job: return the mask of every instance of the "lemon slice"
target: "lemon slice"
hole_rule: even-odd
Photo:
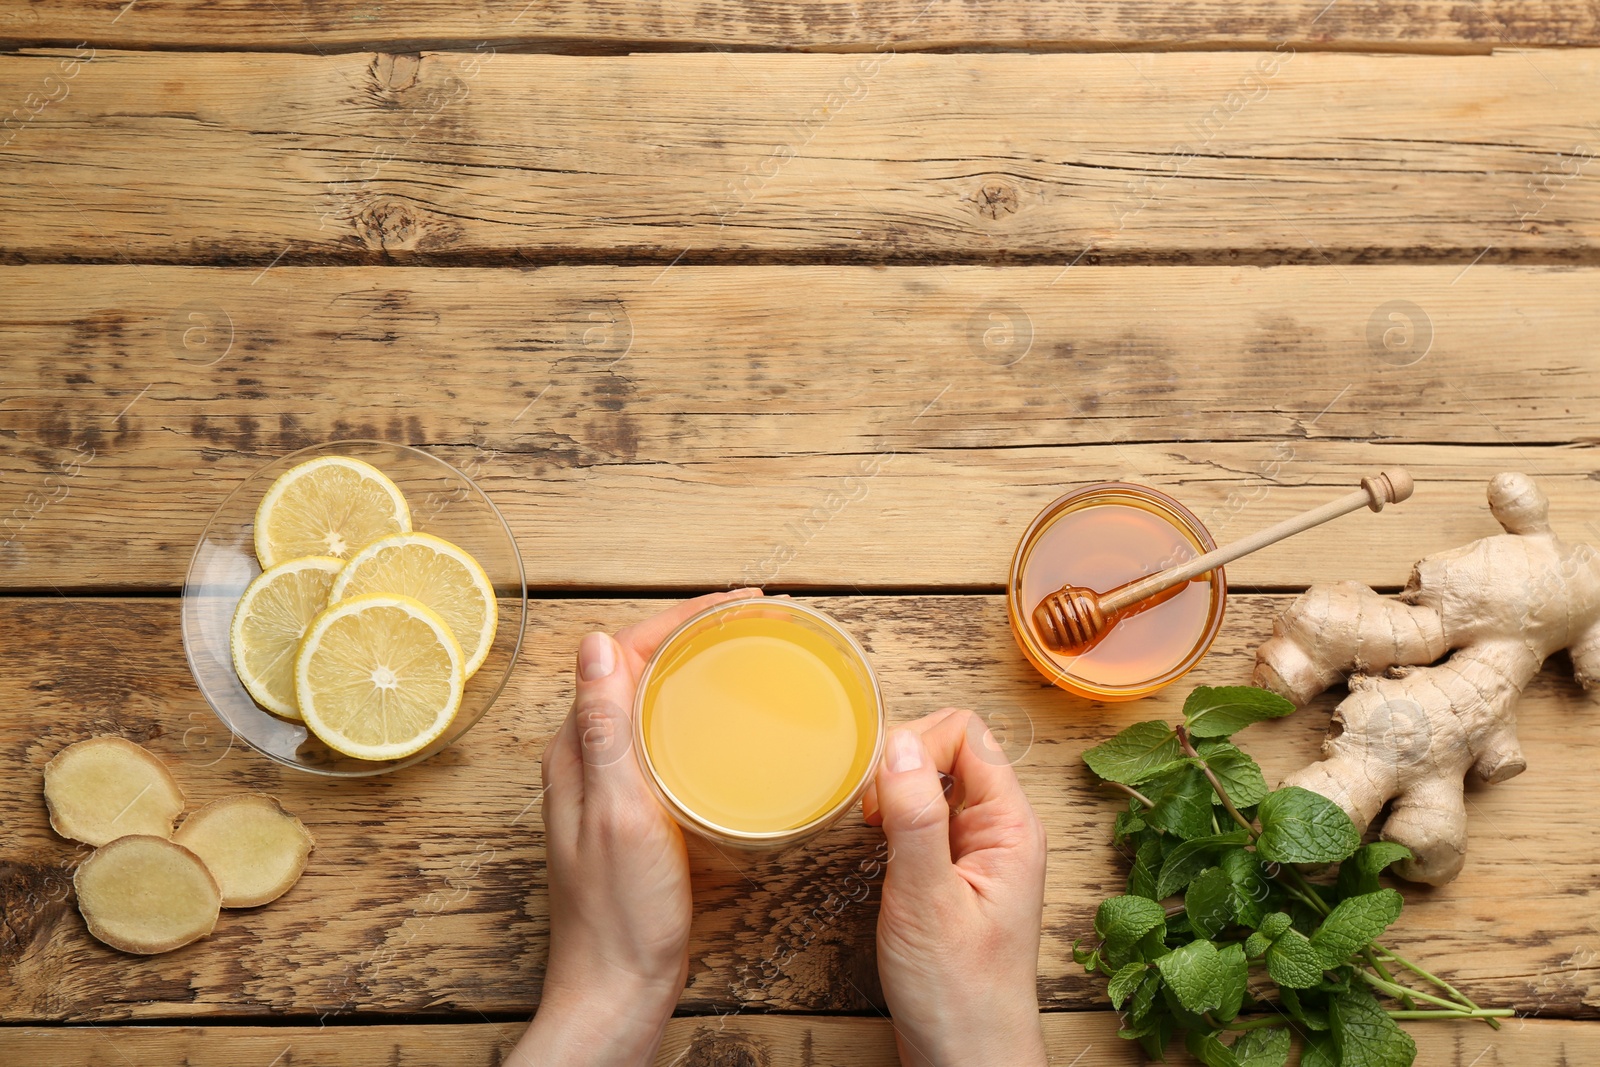
[[[485,572],[471,555],[453,543],[428,533],[405,533],[379,539],[355,554],[336,578],[329,595],[330,606],[357,595],[380,592],[413,597],[435,611],[448,624],[465,655],[464,674],[469,678],[478,670],[489,652],[497,628],[497,606],[494,590]]]
[[[305,556],[332,556],[344,559],[378,538],[412,529],[409,508],[399,488],[377,469],[362,461],[342,456],[325,456],[299,464],[277,477],[262,499],[254,518],[254,547],[261,566],[266,570],[281,562]]]
[[[447,624],[432,610],[412,597],[374,593],[350,598],[326,609],[312,622],[300,646],[294,671],[299,709],[308,728],[329,747],[345,755],[368,760],[397,759],[420,751],[442,735],[459,709],[465,678],[461,648]]]
[[[262,572],[247,587],[235,611],[231,627],[231,650],[236,673],[251,696],[264,708],[286,719],[300,720],[295,689],[294,666],[299,644],[309,624],[329,604],[329,592],[345,562],[335,557],[315,556],[291,560]]]

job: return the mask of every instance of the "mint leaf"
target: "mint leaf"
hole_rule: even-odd
[[[1185,759],[1173,730],[1166,722],[1155,720],[1136,723],[1104,742],[1085,751],[1082,757],[1091,769],[1103,779],[1131,786],[1140,784],[1161,773],[1171,765]]]
[[[1323,921],[1311,938],[1311,942],[1320,954],[1325,968],[1331,968],[1343,963],[1379,936],[1400,914],[1403,904],[1402,896],[1393,889],[1381,889],[1375,892],[1349,898],[1339,903]]]
[[[1196,940],[1174,950],[1157,960],[1156,964],[1166,985],[1184,1008],[1197,1014],[1202,1013],[1218,1006],[1220,965],[1219,956],[1216,946],[1208,940]]]
[[[1215,794],[1200,768],[1185,764],[1176,774],[1163,777],[1147,786],[1146,794],[1155,805],[1145,818],[1149,824],[1180,837],[1190,839],[1214,834],[1211,797]]]
[[[1137,943],[1136,948],[1141,958],[1149,962],[1154,962],[1169,952],[1164,942],[1166,930],[1164,924],[1151,930]]]
[[[1297,710],[1292,702],[1266,690],[1250,686],[1202,687],[1195,688],[1186,700],[1183,711],[1188,731],[1195,738],[1225,737],[1250,724],[1267,719],[1283,717]]]
[[[1337,885],[1338,892],[1343,897],[1351,897],[1377,891],[1380,887],[1379,874],[1390,865],[1401,860],[1411,858],[1411,851],[1403,845],[1386,841],[1377,841],[1363,846],[1341,864]]]
[[[1334,1046],[1338,1049],[1340,1067],[1411,1067],[1417,1054],[1416,1044],[1378,1004],[1372,996],[1363,992],[1353,991],[1335,996],[1330,1007],[1330,1020]]]
[[[1284,1067],[1291,1050],[1291,1041],[1288,1029],[1281,1027],[1267,1027],[1246,1032],[1232,1045],[1232,1052],[1240,1067]]]
[[[1247,926],[1259,926],[1267,913],[1267,902],[1271,895],[1273,886],[1253,852],[1243,848],[1235,848],[1222,852],[1218,864],[1227,874],[1233,886],[1235,916],[1240,923]]]
[[[1292,926],[1292,918],[1285,912],[1274,912],[1263,919],[1259,926],[1259,931],[1269,940],[1275,940]]]
[[[1185,896],[1185,911],[1196,937],[1210,939],[1233,921],[1235,912],[1233,881],[1219,866],[1206,869],[1189,883]]]
[[[1154,900],[1164,899],[1156,894],[1158,872],[1162,864],[1163,844],[1159,836],[1151,835],[1139,844],[1128,878],[1127,889],[1129,895],[1141,896]]]
[[[1128,1010],[1129,1017],[1136,1024],[1145,1020],[1155,1002],[1155,997],[1161,986],[1161,979],[1158,971],[1149,970],[1134,994]]]
[[[1125,838],[1144,829],[1146,825],[1141,813],[1128,810],[1117,813],[1113,828],[1113,840],[1118,843]],[[1138,803],[1130,799],[1130,804]]]
[[[1321,1007],[1309,1006],[1303,1003],[1298,992],[1291,987],[1283,987],[1278,991],[1284,1009],[1292,1018],[1304,1024],[1309,1030],[1323,1032],[1330,1030],[1326,1010]]]
[[[1195,749],[1217,778],[1236,808],[1245,808],[1258,804],[1269,792],[1264,776],[1255,760],[1236,746],[1226,741],[1208,740],[1200,742]],[[1213,796],[1214,803],[1221,805],[1221,796]]]
[[[1130,963],[1118,970],[1108,983],[1108,995],[1113,1007],[1120,1010],[1123,1002],[1135,992],[1148,972],[1148,964],[1141,961]]]
[[[1360,834],[1344,811],[1327,798],[1303,788],[1291,786],[1269,793],[1259,806],[1258,815],[1262,828],[1256,843],[1257,853],[1267,860],[1280,863],[1328,863],[1341,860],[1350,855],[1360,845]]]
[[[1266,964],[1269,975],[1279,986],[1293,988],[1310,988],[1322,980],[1323,975],[1322,956],[1301,931],[1290,928],[1275,939],[1266,954]]]
[[[1181,890],[1208,865],[1212,855],[1222,849],[1241,845],[1248,841],[1248,836],[1242,829],[1225,834],[1205,836],[1179,842],[1166,851],[1155,887],[1154,899],[1161,900]]]
[[[1185,1034],[1185,1045],[1192,1056],[1207,1067],[1240,1067],[1229,1047],[1221,1043],[1216,1031],[1206,1032],[1191,1030]]]
[[[1305,1046],[1301,1056],[1299,1067],[1340,1067],[1339,1053],[1330,1034],[1312,1032],[1305,1034]]]
[[[1232,1020],[1240,1011],[1247,989],[1248,965],[1243,947],[1236,942],[1222,947],[1218,954],[1219,976],[1218,980],[1219,1002],[1216,1011],[1217,1017],[1226,1022]]]
[[[1164,1053],[1173,1033],[1174,1021],[1169,1015],[1157,1014],[1150,1017],[1151,1026],[1148,1032],[1138,1038],[1139,1042],[1147,1057],[1158,1062],[1164,1061]]]
[[[1094,922],[1095,932],[1108,943],[1130,944],[1139,940],[1152,930],[1165,925],[1165,910],[1156,902],[1144,897],[1123,895],[1108,898],[1099,905]]]
[[[1251,933],[1244,943],[1244,952],[1248,958],[1253,959],[1260,957],[1270,948],[1273,941],[1258,930]]]

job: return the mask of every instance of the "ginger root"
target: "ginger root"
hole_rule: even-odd
[[[222,908],[254,907],[279,898],[299,880],[316,841],[298,818],[283,809],[275,797],[246,792],[217,800],[190,814],[174,834],[173,841],[198,855],[220,887]]]
[[[1504,472],[1490,480],[1489,508],[1506,532],[1419,561],[1398,600],[1385,598],[1354,581],[1312,586],[1278,617],[1271,638],[1258,648],[1253,682],[1301,705],[1344,677],[1350,692],[1335,710],[1321,760],[1287,777],[1284,784],[1308,788],[1336,802],[1363,830],[1393,800],[1381,837],[1408,847],[1414,856],[1393,869],[1409,880],[1438,885],[1451,881],[1462,869],[1468,839],[1462,777],[1470,770],[1491,784],[1516,776],[1527,766],[1516,736],[1516,702],[1549,655],[1567,648],[1579,683],[1589,691],[1600,686],[1600,555],[1588,544],[1567,545],[1555,536],[1547,522],[1548,500],[1529,477]]]
[[[218,885],[200,858],[185,848],[165,838],[148,835],[126,835],[100,847],[76,869],[73,880],[79,908],[90,933],[105,944],[125,952],[144,955],[164,953],[183,946],[212,933],[219,915],[221,896]]]
[[[58,752],[44,769],[44,796],[52,828],[62,836],[99,847],[125,835],[140,834],[171,838],[174,820],[184,807],[184,794],[165,765],[146,749],[120,736],[106,735],[75,743]]]

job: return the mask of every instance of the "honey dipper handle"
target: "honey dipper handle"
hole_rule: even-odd
[[[1130,607],[1150,597],[1262,548],[1363,507],[1379,512],[1386,503],[1397,503],[1408,498],[1413,491],[1413,481],[1404,469],[1390,469],[1362,480],[1360,489],[1186,562],[1129,583],[1105,594],[1100,600],[1101,609],[1107,616]]]

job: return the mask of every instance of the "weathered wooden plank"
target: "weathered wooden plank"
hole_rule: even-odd
[[[158,423],[188,433],[142,438],[144,448],[227,445],[241,449],[292,448],[324,439],[338,420],[352,433],[377,434],[416,418],[415,440],[511,449],[531,430],[567,437],[581,454],[603,455],[584,427],[596,407],[626,412],[634,459],[684,463],[724,455],[792,452],[781,427],[803,422],[807,452],[821,439],[840,452],[873,452],[933,400],[917,424],[923,446],[1010,446],[1176,440],[1376,439],[1391,443],[1555,444],[1593,437],[1600,385],[1600,271],[1479,265],[1464,273],[1456,266],[1216,268],[854,267],[849,266],[483,269],[376,268],[0,267],[0,350],[6,354],[0,427],[15,433],[14,444],[107,449],[120,432]],[[123,423],[110,417],[149,385]]]
[[[46,4],[11,4],[0,10],[0,39],[19,42],[71,44],[86,40],[100,47],[154,47],[327,51],[380,46],[506,45],[584,50],[715,47],[857,51],[968,47],[1131,49],[1277,46],[1403,51],[1464,51],[1511,45],[1579,45],[1600,43],[1595,12],[1583,4],[1495,0],[1468,8],[1438,0],[1414,4],[1326,5],[1323,0],[1260,0],[1236,5],[1210,0],[1175,7],[1136,0],[1089,6],[1062,0],[1034,0],[1026,5],[997,0],[884,0],[867,6],[838,0],[774,3],[764,0],[666,0],[645,10],[629,3],[546,0],[533,9],[517,4],[424,1],[378,15],[359,7],[290,0],[266,9],[247,0],[143,0],[133,9],[112,0],[57,0]]]
[[[422,766],[376,780],[330,782],[292,775],[220,738],[187,673],[171,600],[0,600],[0,633],[18,654],[0,658],[0,757],[11,771],[0,794],[0,886],[7,922],[0,939],[0,1018],[74,1021],[286,1014],[336,1021],[357,1012],[467,1013],[528,1012],[536,1002],[547,937],[537,794],[537,755],[566,710],[572,645],[589,627],[614,627],[655,610],[661,602],[552,600],[533,604],[523,660],[499,708],[453,749]],[[1518,716],[1530,771],[1509,783],[1469,791],[1472,850],[1463,876],[1443,890],[1407,889],[1409,905],[1391,940],[1429,969],[1450,974],[1474,998],[1548,1016],[1600,1015],[1595,815],[1586,791],[1599,721],[1564,671],[1553,667],[1533,683]],[[39,795],[41,767],[64,744],[108,730],[138,739],[169,762],[195,805],[244,787],[271,791],[304,817],[320,843],[304,879],[283,898],[262,909],[225,913],[213,937],[163,957],[125,958],[89,939],[66,890],[79,850],[51,834]],[[1094,787],[1078,756],[1085,747],[1135,719],[1177,713],[1185,687],[1135,705],[1093,706],[1043,685],[1015,650],[997,597],[832,598],[818,602],[850,625],[871,651],[896,720],[954,703],[1005,717],[1019,750],[1018,771],[1051,836],[1039,990],[1049,1009],[1103,1007],[1102,992],[1069,960],[1073,939],[1089,934],[1096,902],[1122,884],[1123,864],[1106,843],[1115,802]],[[852,819],[805,850],[751,860],[694,848],[696,914],[684,1011],[867,1011],[878,998],[873,941],[876,890],[825,921],[814,913],[882,843],[878,833]],[[1192,676],[1194,683],[1235,683],[1247,677],[1252,651],[1284,597],[1235,597],[1215,651]],[[1245,741],[1274,781],[1315,754],[1332,697],[1305,713],[1252,728]],[[763,979],[761,962],[783,960],[775,980]]]
[[[1004,585],[1017,540],[1039,509],[1070,487],[1120,479],[1162,487],[1196,511],[1220,543],[1319,505],[1383,466],[1405,465],[1421,482],[1417,498],[1379,518],[1364,512],[1229,565],[1229,578],[1237,587],[1302,587],[1313,581],[1352,578],[1387,587],[1402,586],[1416,558],[1500,531],[1484,503],[1487,480],[1502,469],[1533,472],[1552,501],[1552,523],[1568,539],[1593,541],[1594,459],[1587,449],[1375,445],[1337,442],[1205,443],[954,449],[885,446],[881,453],[731,457],[679,465],[635,461],[574,463],[548,443],[491,455],[474,446],[427,447],[472,475],[504,512],[521,549],[528,583],[535,589],[701,589],[750,584],[787,588],[884,590],[997,589]],[[6,588],[35,591],[175,591],[209,514],[248,472],[271,457],[263,453],[200,447],[185,467],[166,467],[172,452],[96,452],[92,463],[64,450],[45,476],[7,471],[8,498],[19,501],[3,547]]]
[[[33,1067],[126,1067],[131,1064],[185,1063],[189,1067],[234,1067],[241,1063],[269,1063],[275,1055],[284,1063],[337,1063],[345,1067],[430,1067],[442,1063],[496,1063],[515,1041],[521,1024],[467,1023],[331,1027],[163,1026],[27,1029],[0,1029],[0,1054]],[[897,1067],[891,1025],[877,1018],[742,1015],[716,1019],[678,1017],[669,1024],[656,1067],[724,1067],[729,1064],[759,1064],[765,1067]],[[1418,1067],[1568,1067],[1600,1058],[1600,1023],[1563,1020],[1519,1020],[1500,1033],[1438,1024],[1406,1023],[1419,1042]],[[1046,1013],[1042,1022],[1051,1062],[1065,1063],[1092,1050],[1080,1063],[1109,1067],[1143,1065],[1135,1046],[1116,1037],[1116,1015],[1103,1011]],[[1169,1063],[1193,1063],[1180,1048]]]
[[[0,57],[0,100],[16,101],[4,135],[0,253],[14,261],[326,262],[547,261],[592,255],[666,262],[748,258],[1088,262],[1474,260],[1528,257],[1591,262],[1600,228],[1600,183],[1580,180],[1593,165],[1600,125],[1596,51],[1392,57],[1271,50],[1251,53],[785,56],[737,54],[600,57],[461,53],[313,55],[115,52],[36,51]]]
[[[376,436],[426,447],[481,480],[513,521],[534,587],[693,587],[751,581],[815,587],[998,587],[1017,537],[1039,507],[1070,486],[1117,477],[1166,486],[1228,539],[1315,503],[1374,467],[1403,462],[1423,481],[1417,499],[1392,514],[1351,518],[1234,565],[1235,582],[1285,587],[1339,576],[1396,586],[1414,558],[1492,532],[1483,485],[1499,469],[1524,469],[1543,478],[1565,535],[1592,538],[1592,413],[1600,384],[1592,338],[1600,331],[1600,291],[1592,271],[1478,266],[1473,268],[1081,268],[1059,279],[1051,268],[559,268],[532,270],[38,267],[0,269],[8,299],[0,309],[0,583],[11,589],[175,590],[206,518],[232,487],[270,458],[329,439]],[[1382,349],[1383,332],[1408,326],[1383,309],[1403,298],[1418,318],[1411,352]]]

